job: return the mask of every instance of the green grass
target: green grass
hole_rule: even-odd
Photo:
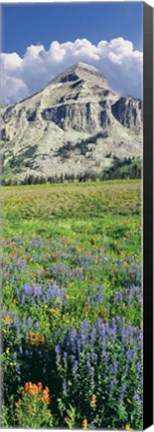
[[[113,253],[140,254],[140,249],[141,237],[140,233],[141,219],[141,190],[140,181],[108,181],[110,182],[94,183],[54,185],[25,186],[7,187],[3,188],[3,233],[5,237],[10,238],[14,236],[28,236],[35,235],[52,238],[66,236],[73,241],[81,242],[85,248],[90,247],[90,238],[95,236],[95,243],[99,248],[108,242]]]

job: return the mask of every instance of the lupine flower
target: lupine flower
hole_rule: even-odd
[[[63,356],[64,366],[67,371],[67,358],[68,356],[66,351],[64,351]]]
[[[131,349],[127,351],[126,353],[126,357],[129,361],[131,359],[134,353],[134,351],[135,350]]]
[[[126,385],[127,384],[123,383],[121,389],[120,398],[120,402],[124,402],[123,401],[126,391]]]
[[[21,369],[18,363],[16,366],[16,372],[18,375],[21,374]]]
[[[17,353],[15,351],[13,354],[13,359],[16,363],[17,357]]]
[[[64,377],[62,384],[63,392],[66,393],[67,391],[67,383],[65,378]]]
[[[61,353],[61,343],[58,343],[55,348],[55,351],[57,355],[60,355]]]
[[[111,368],[111,372],[115,375],[117,374],[118,366],[118,362],[116,361],[114,361]]]
[[[17,291],[17,296],[18,300],[22,302],[23,305],[25,301],[25,300],[29,298],[30,298],[30,300],[36,303],[36,301],[40,302],[48,302],[52,304],[53,310],[55,312],[57,305],[57,301],[61,303],[65,301],[66,295],[65,289],[61,287],[59,287],[55,285],[47,284],[47,286],[42,289],[39,285],[35,285],[31,286],[27,284],[25,284],[22,289],[18,290]]]
[[[115,384],[114,380],[111,380],[109,388],[109,398],[111,398],[113,393],[114,384]]]
[[[137,393],[135,393],[135,397],[136,401],[140,401],[141,399],[140,395]]]
[[[98,361],[98,355],[95,353],[93,353],[93,359],[94,363],[97,363]]]
[[[75,378],[76,378],[76,374],[78,370],[79,364],[77,360],[74,361],[73,369],[73,373]]]
[[[141,363],[139,361],[136,366],[137,373],[139,373],[141,369]]]

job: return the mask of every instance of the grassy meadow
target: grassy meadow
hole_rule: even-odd
[[[4,427],[56,427],[92,429],[102,428],[142,429],[142,334],[141,249],[141,180],[114,180],[113,181],[4,187],[2,191],[3,211],[3,255],[2,259],[3,275],[3,323],[2,327],[3,341],[3,380],[4,398],[2,420]]]

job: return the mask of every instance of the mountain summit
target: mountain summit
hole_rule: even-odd
[[[88,171],[100,171],[106,166],[111,165],[115,156],[122,159],[126,157],[141,157],[142,127],[141,101],[133,98],[121,96],[111,89],[105,77],[95,68],[83,63],[77,63],[66,70],[48,83],[46,87],[30,97],[14,105],[8,105],[1,109],[1,150],[3,157],[3,172],[6,177],[11,176],[16,178],[20,181],[24,179],[26,175],[41,176],[45,177],[66,174],[82,174]]]
[[[54,82],[61,83],[74,81],[82,79],[82,80],[94,82],[94,80],[98,80],[100,84],[109,88],[109,85],[107,81],[103,75],[98,71],[98,69],[93,66],[91,66],[82,62],[79,62],[74,65],[68,68],[54,79],[50,83]]]

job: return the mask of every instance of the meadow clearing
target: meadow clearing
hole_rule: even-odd
[[[105,428],[142,429],[142,327],[141,254],[141,181],[137,180],[115,181],[7,187],[3,187],[3,254],[2,258],[3,282],[3,323],[2,327],[3,343],[3,387],[4,391],[3,416],[3,426],[32,427],[59,427],[93,429],[101,427]]]

